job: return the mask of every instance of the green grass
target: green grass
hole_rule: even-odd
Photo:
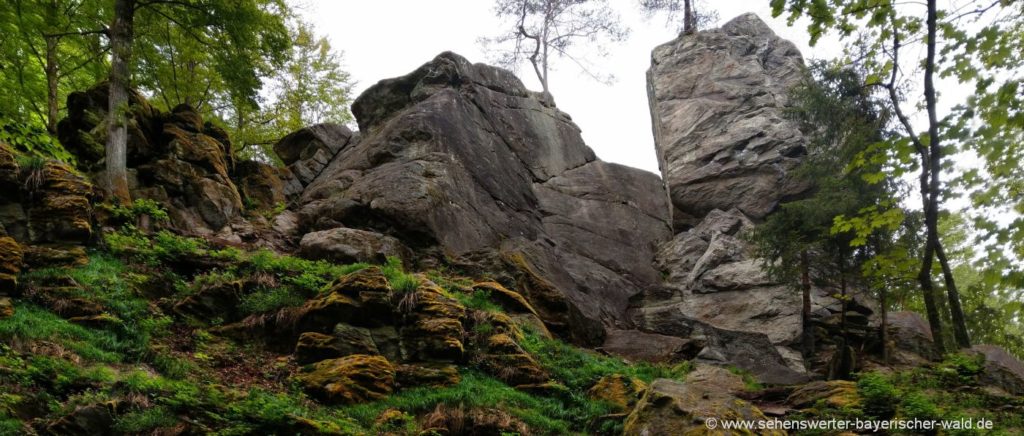
[[[562,382],[571,389],[577,391],[584,391],[590,388],[602,377],[615,374],[621,374],[648,382],[658,378],[681,379],[692,369],[688,361],[674,366],[652,364],[644,362],[629,364],[618,358],[601,355],[593,351],[581,349],[555,339],[548,339],[535,333],[527,331],[520,345],[528,352],[537,358],[538,362],[556,379]]]
[[[113,332],[82,327],[61,318],[49,311],[34,305],[25,303],[16,303],[14,316],[0,320],[0,339],[8,343],[15,341],[47,341],[57,343],[81,357],[92,361],[114,363],[124,360],[121,352],[132,346],[123,341]]]
[[[385,264],[381,266],[381,272],[386,277],[391,288],[394,292],[401,293],[405,293],[415,291],[419,286],[421,281],[416,275],[405,272],[401,260],[395,257],[388,257]]]
[[[468,408],[500,408],[526,423],[531,428],[542,434],[571,434],[580,429],[571,423],[571,413],[558,399],[533,396],[517,390],[495,379],[474,371],[462,373],[462,379],[459,384],[443,388],[426,387],[403,390],[382,401],[344,407],[339,411],[367,427],[372,427],[375,420],[385,409],[395,408],[407,413],[414,414],[429,412],[439,404]]]

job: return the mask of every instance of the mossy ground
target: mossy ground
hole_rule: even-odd
[[[618,375],[648,383],[656,378],[683,378],[690,369],[689,363],[673,366],[630,363],[573,346],[523,327],[517,342],[553,380],[541,390],[519,390],[486,373],[469,361],[459,368],[460,382],[451,386],[402,389],[381,400],[351,405],[325,405],[308,397],[292,376],[302,369],[287,355],[266,350],[257,344],[239,343],[208,332],[222,320],[191,320],[172,312],[173,304],[207,286],[248,277],[259,284],[244,296],[239,307],[244,314],[259,314],[296,306],[322,294],[335,278],[368,267],[364,264],[340,265],[279,255],[266,251],[245,251],[163,232],[147,235],[128,227],[106,237],[107,247],[90,253],[90,263],[81,267],[33,270],[20,277],[25,296],[17,300],[14,316],[0,320],[0,435],[42,431],[47,424],[81,406],[113,401],[120,405],[113,427],[120,434],[150,434],[158,430],[187,429],[205,434],[419,434],[425,426],[422,417],[438,410],[499,410],[527,426],[533,434],[619,434],[622,429],[621,407],[595,399],[587,392],[605,376]],[[939,365],[891,374],[861,373],[857,388],[863,401],[845,408],[819,404],[792,417],[883,418],[991,418],[1005,435],[1024,428],[1024,418],[1008,409],[1004,398],[991,396],[977,385],[978,363],[966,357],[955,357]],[[425,276],[440,285],[443,292],[471,310],[492,314],[491,319],[504,319],[501,306],[468,280],[450,271],[431,271],[422,276],[408,273],[394,260],[380,268],[398,293],[414,289]],[[53,299],[43,301],[30,296],[55,283],[62,285],[61,298],[86,300],[103,308],[105,321],[100,324],[77,324],[55,314]],[[503,326],[480,322],[472,333],[486,338]]]
[[[173,304],[207,286],[253,277],[261,284],[242,298],[240,308],[245,314],[258,314],[296,306],[320,295],[335,278],[370,266],[365,264],[342,265],[227,247],[217,248],[200,239],[184,238],[165,231],[147,235],[127,225],[121,231],[106,235],[106,248],[90,252],[88,264],[80,267],[39,269],[21,275],[24,295],[17,300],[14,316],[0,320],[0,430],[0,434],[20,434],[39,430],[77,407],[114,400],[122,406],[115,420],[115,431],[128,435],[185,427],[208,434],[287,434],[304,433],[371,434],[385,429],[393,434],[418,434],[422,429],[415,418],[442,407],[461,410],[500,409],[538,434],[615,433],[621,424],[599,419],[612,411],[612,406],[589,398],[586,391],[604,375],[623,374],[645,380],[683,375],[685,367],[633,365],[526,331],[520,342],[559,386],[544,394],[524,392],[478,370],[470,362],[460,368],[460,383],[451,386],[404,389],[382,400],[354,405],[327,406],[308,398],[292,376],[301,370],[288,356],[216,336],[208,331],[223,320],[190,320],[173,312]],[[103,309],[105,323],[83,325],[60,317],[53,308],[61,302],[30,298],[31,294],[61,284],[60,299],[84,299]],[[466,280],[445,271],[430,271],[426,276],[442,284],[443,292],[472,309],[498,314],[502,309],[483,292],[466,290]],[[380,268],[396,293],[414,289],[424,277],[408,273],[393,260]],[[378,419],[388,409],[397,409],[411,417],[400,427]]]

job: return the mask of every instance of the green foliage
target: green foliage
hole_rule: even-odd
[[[75,164],[74,157],[43,127],[24,122],[17,122],[5,117],[0,108],[0,143],[5,143],[13,147],[16,151],[25,155],[58,160],[66,163]]]
[[[112,332],[91,329],[71,323],[46,310],[33,305],[20,303],[15,305],[15,312],[13,316],[0,320],[0,338],[6,342],[40,340],[59,341],[63,347],[88,360],[110,363],[119,362],[122,358],[119,352],[128,347]]]
[[[381,401],[345,407],[339,411],[367,427],[371,427],[379,414],[386,409],[393,408],[414,414],[431,411],[439,404],[468,408],[490,408],[497,407],[524,421],[529,427],[543,434],[570,434],[572,430],[579,430],[565,420],[566,412],[563,405],[556,399],[541,397],[535,397],[513,388],[493,378],[471,371],[462,374],[461,382],[457,385],[443,388],[416,388],[401,391]]]
[[[455,299],[461,304],[467,308],[487,312],[504,312],[504,309],[499,305],[491,300],[490,292],[484,289],[477,289],[470,292],[456,292],[452,293]]]
[[[385,264],[381,266],[381,272],[386,277],[391,288],[395,292],[401,294],[415,291],[419,287],[421,280],[416,275],[405,272],[401,260],[395,257],[388,257]]]
[[[889,419],[894,415],[900,399],[900,393],[887,377],[878,373],[871,372],[863,374],[858,378],[857,383],[858,391],[863,399],[863,409],[866,414],[877,419]]]
[[[169,408],[161,406],[151,407],[151,408],[133,411],[117,417],[114,429],[120,432],[131,434],[144,434],[149,433],[156,429],[164,427],[171,427],[181,421]]]
[[[956,386],[973,385],[977,383],[977,377],[983,371],[984,365],[984,356],[980,354],[957,353],[953,353],[949,355],[937,366],[936,371],[941,381],[948,386]]]
[[[111,215],[113,219],[120,223],[134,223],[139,217],[144,215],[149,217],[156,221],[165,222],[169,220],[167,212],[158,201],[150,199],[135,199],[131,205],[102,205]]]
[[[675,366],[656,365],[643,362],[632,364],[628,364],[620,359],[599,354],[595,352],[575,347],[558,340],[545,338],[535,333],[527,331],[520,343],[523,348],[537,359],[541,366],[551,374],[553,378],[563,383],[573,391],[583,392],[591,387],[602,377],[617,374],[633,377],[649,382],[657,378],[681,379],[692,369],[688,361]]]

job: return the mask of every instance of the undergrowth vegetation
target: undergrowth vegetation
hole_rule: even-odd
[[[1024,429],[1024,417],[1017,410],[1024,405],[1024,399],[1014,398],[993,394],[979,383],[983,363],[982,356],[959,353],[951,355],[937,364],[901,370],[893,373],[865,372],[857,376],[856,389],[861,401],[840,407],[822,401],[790,419],[831,418],[849,420],[915,420],[930,421],[990,420],[993,424],[993,429],[983,433],[997,435],[1015,435]],[[980,434],[978,429],[947,429],[940,434],[961,435]],[[826,434],[810,432],[805,434]]]

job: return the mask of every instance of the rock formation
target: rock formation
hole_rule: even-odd
[[[195,110],[183,104],[166,114],[154,108],[140,95],[134,92],[129,100],[129,131],[127,147],[131,197],[156,200],[168,210],[172,227],[184,232],[211,235],[222,231],[228,225],[239,221],[247,205],[269,209],[287,201],[301,191],[301,187],[287,169],[278,169],[264,163],[253,161],[235,162],[232,145],[225,131],[202,118]],[[98,179],[103,177],[103,145],[106,139],[107,86],[104,82],[84,92],[73,92],[68,98],[68,116],[58,124],[59,138],[65,147],[77,157],[80,166]]]
[[[504,70],[469,62],[454,53],[444,53],[408,75],[379,82],[359,97],[352,106],[362,137],[345,143],[326,167],[306,187],[299,202],[303,231],[318,232],[341,228],[359,229],[362,240],[372,231],[400,239],[424,261],[448,260],[466,268],[499,272],[510,286],[516,282],[551,328],[586,343],[600,344],[606,326],[627,325],[625,313],[629,298],[661,280],[651,263],[658,243],[669,239],[668,208],[660,179],[653,174],[597,160],[570,118],[536,93],[529,92],[516,77]],[[298,155],[313,155],[332,148],[318,144],[342,144],[342,139],[325,139],[322,130],[306,134],[308,146],[290,138],[288,149],[314,149],[318,152],[289,153],[285,162]]]
[[[657,153],[672,211],[674,238],[660,246],[654,263],[664,273],[669,291],[650,292],[638,302],[635,316],[642,329],[661,334],[678,335],[678,318],[690,318],[720,329],[766,335],[790,367],[799,372],[807,370],[799,353],[789,346],[797,343],[802,330],[800,294],[789,285],[775,282],[762,270],[759,259],[754,259],[741,235],[772,212],[778,204],[808,189],[790,178],[805,152],[804,136],[784,115],[789,91],[805,76],[802,57],[793,44],[776,36],[755,14],[745,14],[720,27],[680,37],[654,49],[648,77],[648,89]],[[824,323],[840,310],[828,290],[815,289],[812,296],[816,317]],[[862,305],[852,304],[863,320],[872,312]]]

